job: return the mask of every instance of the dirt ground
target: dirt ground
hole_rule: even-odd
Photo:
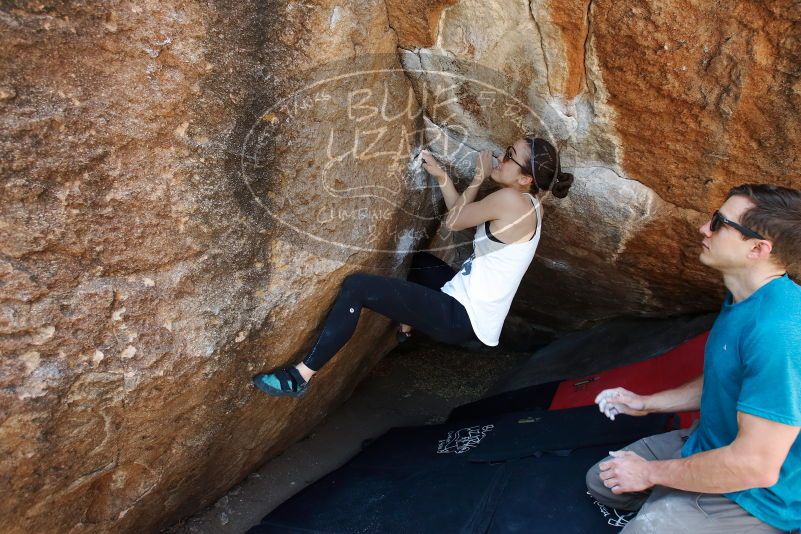
[[[358,453],[364,440],[378,437],[391,427],[442,423],[453,407],[481,398],[497,379],[525,362],[531,354],[496,351],[472,352],[431,342],[421,338],[414,338],[391,352],[381,360],[348,400],[335,410],[308,436],[254,472],[210,507],[166,530],[162,534],[239,534],[245,532],[278,505],[302,489],[343,464]]]

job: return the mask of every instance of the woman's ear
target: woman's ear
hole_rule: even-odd
[[[518,180],[519,184],[525,186],[530,186],[533,181],[533,177],[528,175],[522,174]]]

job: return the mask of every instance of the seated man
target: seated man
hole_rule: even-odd
[[[801,528],[801,340],[801,288],[786,275],[786,267],[801,261],[801,191],[766,185],[744,185],[731,190],[725,203],[699,231],[703,234],[700,262],[721,272],[729,291],[706,344],[704,375],[676,389],[641,396],[621,388],[605,390],[595,398],[601,410],[613,420],[617,414],[640,415],[701,409],[700,423],[693,431],[681,430],[644,438],[594,465],[587,474],[588,489],[600,503],[623,510],[640,510],[636,517],[623,529],[623,533],[776,533]]]

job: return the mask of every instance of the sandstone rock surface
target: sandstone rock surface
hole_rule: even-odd
[[[0,509],[4,532],[151,532],[207,505],[259,464],[305,434],[352,389],[359,377],[389,348],[388,322],[376,316],[365,317],[353,341],[317,380],[325,384],[300,401],[268,399],[249,384],[254,373],[290,362],[306,351],[343,277],[356,269],[400,276],[404,257],[393,250],[415,246],[415,230],[431,223],[417,215],[434,209],[428,190],[403,188],[387,164],[369,165],[367,152],[396,151],[420,119],[400,112],[402,99],[390,99],[384,111],[398,116],[389,129],[355,140],[346,93],[316,77],[315,67],[377,53],[352,86],[378,103],[383,92],[406,94],[411,89],[395,55],[396,43],[383,3],[315,4],[243,2],[123,1],[102,4],[24,3],[2,10],[2,203],[0,217],[0,271],[2,279],[0,390]],[[386,192],[379,200],[367,204],[358,185]],[[293,230],[292,225],[316,229],[307,235]],[[330,133],[337,159],[328,157]]]
[[[180,0],[102,3],[18,2],[0,7],[0,177],[0,483],[4,489],[0,509],[8,532],[152,532],[210,503],[250,471],[309,431],[391,344],[388,321],[366,313],[354,338],[316,380],[320,386],[299,402],[264,398],[248,384],[253,373],[294,360],[308,349],[343,277],[357,269],[402,277],[406,252],[431,238],[437,226],[437,196],[424,175],[406,172],[410,151],[425,139],[460,178],[469,175],[475,149],[501,149],[528,130],[551,137],[563,150],[563,166],[576,175],[575,187],[563,201],[548,201],[540,252],[522,285],[513,311],[538,325],[560,331],[620,315],[668,315],[716,308],[721,294],[713,273],[697,264],[697,228],[734,184],[755,180],[801,187],[801,9],[792,1],[744,2],[574,0],[398,2],[188,2]]]
[[[767,182],[796,187],[801,186],[801,163],[795,155],[801,143],[799,121],[801,61],[801,8],[789,1],[710,4],[692,1],[622,3],[603,0],[560,1],[536,0],[527,4],[463,0],[443,10],[435,44],[404,53],[404,65],[411,71],[422,70],[414,79],[417,92],[433,101],[441,71],[462,70],[466,80],[485,67],[510,78],[502,87],[512,93],[498,106],[476,104],[475,81],[462,81],[443,107],[426,110],[446,117],[438,123],[476,147],[492,146],[499,151],[515,138],[530,132],[549,137],[562,149],[564,166],[579,178],[568,199],[548,201],[541,247],[512,307],[517,314],[558,330],[623,314],[662,315],[717,308],[722,293],[716,274],[697,263],[699,238],[697,230],[733,186],[749,182]]]

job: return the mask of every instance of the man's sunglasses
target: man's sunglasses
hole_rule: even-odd
[[[732,221],[723,216],[719,211],[715,211],[712,216],[710,223],[710,231],[715,232],[724,224],[729,226],[737,230],[746,237],[758,239],[766,239],[757,232]]]
[[[513,157],[514,149],[511,145],[507,147],[502,161],[511,161],[518,165],[523,171],[525,175],[530,175],[532,171],[525,166],[514,159]]]

